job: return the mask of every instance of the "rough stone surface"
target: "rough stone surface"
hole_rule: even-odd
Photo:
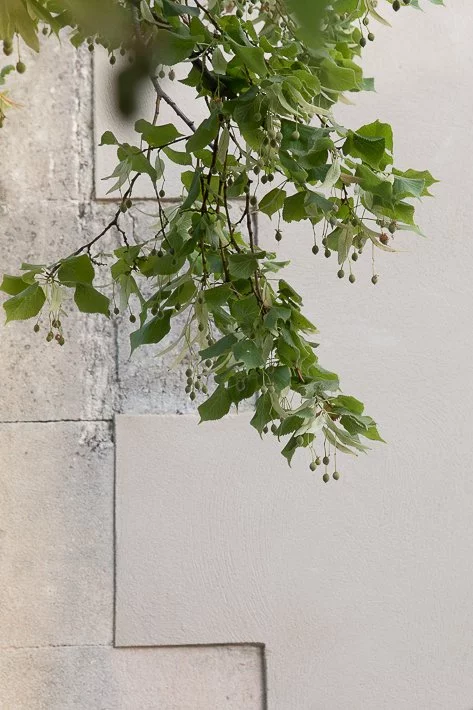
[[[1,710],[263,710],[261,649],[253,647],[140,649],[115,649],[103,647],[85,648],[64,648],[0,650]]]
[[[110,425],[106,423],[57,423],[0,424],[0,565],[0,647],[69,644],[109,644],[112,638],[113,570],[113,539],[112,530],[113,508],[113,453]],[[5,703],[2,691],[0,704]]]
[[[60,42],[53,37],[44,42],[39,56],[27,48],[21,48],[28,71],[22,76],[9,75],[10,96],[21,105],[9,113],[4,129],[0,131],[0,153],[2,157],[2,175],[0,179],[0,201],[14,204],[20,194],[34,202],[40,197],[50,200],[78,199],[84,191],[90,196],[92,168],[89,149],[85,150],[90,139],[91,93],[90,87],[91,79],[90,59],[83,52],[79,57],[76,51],[65,38]],[[11,63],[8,58],[2,56],[2,64]]]
[[[40,321],[42,328],[39,334],[33,334],[33,321],[14,322],[3,328],[0,343],[0,389],[2,393],[1,421],[109,418],[113,415],[115,400],[114,324],[99,315],[80,314],[72,304],[73,291],[67,288],[65,306],[68,317],[62,318],[66,342],[61,348],[55,342],[47,343],[45,339],[49,327],[48,312]],[[34,263],[49,263],[56,258],[66,256],[101,229],[104,222],[109,221],[110,206],[105,210],[87,208],[87,228],[79,216],[84,212],[73,202],[40,201],[33,203],[22,200],[14,205],[5,205],[0,217],[3,253],[2,269],[8,273],[19,274],[20,259]],[[0,301],[4,302],[8,296],[2,293]]]

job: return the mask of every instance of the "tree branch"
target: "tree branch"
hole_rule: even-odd
[[[174,101],[161,87],[158,78],[155,76],[151,76],[151,80],[155,89],[157,95],[160,99],[164,100],[189,128],[194,132],[197,130],[194,123],[191,119],[187,117]]]

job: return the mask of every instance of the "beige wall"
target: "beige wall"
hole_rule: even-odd
[[[334,264],[312,259],[308,229],[289,227],[279,249],[282,257],[295,254],[291,271],[305,297],[308,312],[321,328],[320,360],[340,373],[345,389],[363,398],[390,443],[361,460],[343,462],[342,481],[325,488],[305,470],[290,475],[288,485],[313,491],[317,521],[325,537],[308,540],[296,571],[305,585],[304,569],[323,562],[320,580],[302,589],[303,602],[318,609],[312,629],[324,653],[315,654],[317,687],[301,694],[298,709],[444,710],[473,708],[471,533],[473,384],[470,365],[472,348],[468,186],[472,176],[470,152],[473,62],[470,49],[471,5],[463,0],[444,8],[427,7],[425,14],[407,10],[392,16],[393,31],[376,26],[377,41],[366,49],[367,65],[377,76],[378,94],[357,97],[357,106],[341,108],[339,115],[352,125],[380,118],[392,122],[397,135],[396,152],[399,167],[428,167],[443,182],[435,188],[436,198],[418,211],[428,240],[413,236],[395,237],[401,253],[377,257],[378,287],[369,284],[370,264],[360,259],[357,284],[339,283]],[[181,425],[170,414],[189,411],[182,371],[170,372],[146,350],[129,360],[125,325],[74,315],[68,320],[68,341],[64,349],[49,346],[26,324],[3,328],[0,343],[2,407],[0,429],[0,706],[6,710],[116,709],[255,710],[262,705],[262,661],[259,647],[113,649],[113,449],[111,422],[114,412],[162,415],[172,438]],[[18,81],[18,99],[25,105],[1,133],[0,229],[4,270],[14,270],[20,258],[36,259],[67,252],[100,229],[112,206],[92,200],[94,163],[97,177],[107,173],[110,157],[93,149],[92,74],[88,52],[78,58],[65,44],[61,54],[53,42],[39,58],[28,57],[29,72]],[[95,89],[96,136],[105,128],[107,75],[97,66]],[[274,528],[283,527],[285,506],[260,535],[271,555]],[[138,210],[129,223],[130,234],[144,234],[150,219]],[[289,569],[275,566],[282,591],[290,586]],[[267,638],[242,638],[234,625],[227,640],[269,642]],[[287,710],[269,687],[269,708]],[[263,226],[263,241],[273,244],[270,228]],[[288,621],[283,608],[274,620],[281,625]],[[267,500],[280,494],[267,483]],[[167,568],[166,584],[173,584],[173,566]],[[255,466],[263,470],[268,453]],[[177,556],[175,574],[182,584]],[[255,442],[255,457],[264,452]]]

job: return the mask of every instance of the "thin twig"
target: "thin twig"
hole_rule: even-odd
[[[191,119],[187,117],[174,101],[162,88],[157,77],[155,76],[151,76],[151,80],[157,94],[159,98],[164,100],[189,128],[194,132],[197,130],[194,123]]]

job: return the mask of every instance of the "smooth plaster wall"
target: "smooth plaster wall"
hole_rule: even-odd
[[[324,489],[316,478],[304,482],[323,503],[318,511],[324,530],[333,530],[333,568],[327,559],[326,590],[335,589],[335,609],[324,596],[321,639],[332,645],[327,675],[320,660],[320,688],[312,701],[316,710],[381,707],[373,700],[384,696],[385,708],[467,710],[473,707],[471,639],[471,435],[473,383],[471,373],[471,287],[469,248],[470,203],[465,197],[472,175],[470,157],[473,61],[470,50],[471,2],[456,0],[443,9],[428,5],[425,14],[406,9],[392,17],[393,31],[376,26],[377,41],[366,49],[367,68],[377,75],[378,94],[355,97],[355,107],[340,107],[338,115],[352,125],[383,117],[394,125],[398,166],[429,168],[443,182],[435,188],[436,199],[419,210],[427,240],[408,236],[395,239],[405,252],[377,257],[378,287],[369,284],[370,264],[359,262],[357,284],[339,283],[334,264],[310,259],[311,234],[305,228],[288,228],[280,248],[281,257],[296,252],[291,270],[305,296],[307,309],[321,329],[321,361],[340,372],[345,390],[361,395],[391,444],[362,460],[344,462],[342,482]],[[113,649],[113,468],[111,423],[114,412],[137,414],[158,412],[171,427],[170,415],[190,410],[183,392],[182,370],[169,372],[148,350],[137,355],[145,373],[128,356],[126,325],[73,314],[68,320],[68,341],[63,350],[33,335],[30,323],[3,328],[0,340],[0,389],[2,396],[0,443],[0,706],[2,710],[137,709],[260,710],[263,702],[261,649],[254,647]],[[67,252],[101,229],[114,207],[91,198],[105,195],[99,179],[114,165],[106,149],[93,150],[102,131],[111,127],[107,110],[109,80],[97,61],[94,83],[90,56],[50,42],[38,59],[27,53],[28,73],[18,80],[15,97],[24,105],[0,133],[0,232],[4,271],[16,270],[20,258],[36,259]],[[336,630],[354,624],[353,601],[340,605],[336,560],[343,558],[347,538],[354,551],[345,564],[358,578],[357,593],[367,619],[381,605],[386,625],[375,630],[385,642],[382,674],[369,667],[371,637],[358,633],[350,646]],[[403,594],[383,594],[371,575],[389,567]],[[150,202],[144,202],[130,219],[129,235],[146,230]],[[373,531],[367,567],[365,550],[357,552],[353,540],[368,528]],[[403,680],[398,703],[391,674],[400,672]],[[353,500],[360,501],[349,520],[339,516]],[[403,622],[407,606],[416,619],[409,631]],[[263,224],[262,238],[274,247],[271,229]],[[178,180],[170,178],[168,195],[179,194]],[[443,625],[436,644],[432,637],[436,623]],[[304,554],[318,554],[317,541]],[[352,654],[362,672],[353,674]],[[351,703],[350,689],[356,690],[357,706]],[[277,493],[268,486],[268,500]]]

